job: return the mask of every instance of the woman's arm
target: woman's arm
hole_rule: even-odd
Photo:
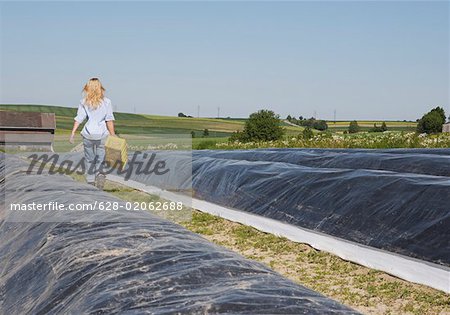
[[[115,131],[114,125],[114,121],[112,120],[108,121],[106,121],[106,125],[110,135],[112,136],[116,136]]]
[[[74,139],[75,133],[80,124],[77,120],[74,120],[74,123],[71,134],[69,141],[69,142],[73,144],[74,143]]]
[[[107,129],[108,130],[110,135],[112,136],[116,136],[115,132],[114,123],[115,118],[114,116],[112,107],[111,102],[109,102],[107,108],[107,113],[105,118]]]
[[[86,111],[81,101],[80,104],[79,104],[76,117],[74,118],[74,122],[71,135],[69,141],[69,142],[73,144],[74,143],[74,139],[75,133],[80,124],[86,119],[87,115]]]

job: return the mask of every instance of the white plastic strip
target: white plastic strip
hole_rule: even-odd
[[[253,227],[261,231],[284,237],[293,241],[307,244],[319,250],[329,252],[342,258],[370,268],[377,269],[411,282],[426,285],[450,294],[450,268],[367,246],[345,240],[314,231],[250,213],[225,207],[209,202],[189,197],[184,195],[166,191],[131,180],[124,181],[122,177],[108,175],[108,179],[141,191],[159,196],[164,199],[175,201],[182,201],[189,205],[192,199],[192,207],[197,210],[215,215],[236,222]]]

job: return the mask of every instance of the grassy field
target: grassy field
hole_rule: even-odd
[[[266,143],[248,143],[242,144],[228,143],[227,139],[233,132],[243,129],[246,120],[242,118],[183,118],[177,117],[123,113],[115,113],[117,133],[124,137],[131,136],[174,135],[185,135],[190,137],[192,130],[195,134],[192,143],[192,149],[248,149],[270,147],[318,147],[361,148],[391,148],[414,147],[448,147],[449,136],[436,137],[434,135],[420,138],[415,134],[416,122],[394,121],[386,121],[389,133],[371,133],[363,132],[351,135],[342,135],[343,131],[348,129],[349,121],[328,122],[330,132],[326,133],[314,132],[314,137],[309,140],[304,140],[302,135],[303,127],[289,125],[284,120],[281,124],[286,131],[286,135],[283,140]],[[0,105],[0,110],[30,111],[43,112],[52,112],[56,114],[57,136],[54,147],[63,151],[71,148],[67,141],[73,122],[73,118],[76,113],[76,108],[72,108],[57,106],[33,105]],[[358,121],[362,131],[368,131],[375,124],[381,126],[382,121],[367,121]],[[208,129],[210,134],[206,137],[202,136],[204,129]]]
[[[200,137],[204,129],[208,129],[211,137],[225,137],[235,131],[243,129],[243,122],[206,118],[185,118],[164,116],[135,114],[119,112],[115,114],[117,132],[125,134],[190,134],[192,130]],[[57,106],[31,105],[0,105],[0,110],[29,111],[40,112],[55,113],[56,117],[56,121],[57,133],[67,133],[71,130],[76,112],[76,108],[63,107]]]
[[[417,122],[405,121],[385,121],[389,131],[415,131],[417,126]],[[331,131],[341,132],[348,129],[350,121],[327,121],[328,126]],[[375,123],[379,128],[384,121],[365,120],[361,120],[363,121],[358,121],[358,125],[359,125],[362,131],[368,131],[373,128]]]
[[[193,130],[196,136],[196,140],[192,140],[194,144],[199,143],[207,139],[213,138],[216,142],[224,140],[234,132],[244,128],[245,119],[230,119],[226,118],[222,119],[212,118],[190,118],[166,116],[136,114],[115,112],[116,124],[116,131],[120,134],[138,134],[142,135],[161,134],[190,134]],[[68,134],[72,127],[74,118],[76,114],[76,108],[42,105],[13,105],[1,104],[0,110],[29,111],[38,112],[55,113],[56,117],[56,134]],[[301,127],[295,127],[282,124],[286,130],[288,135],[297,135],[304,129]],[[209,137],[203,137],[203,130],[208,128],[209,132]],[[197,140],[198,137],[203,140]]]

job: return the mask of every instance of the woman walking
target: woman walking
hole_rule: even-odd
[[[101,171],[101,166],[105,157],[105,142],[108,135],[115,136],[114,125],[113,121],[115,120],[112,109],[111,101],[103,95],[105,90],[98,78],[91,78],[83,88],[84,97],[80,102],[75,120],[69,142],[73,143],[76,130],[83,121],[87,118],[87,122],[81,132],[83,139],[85,162],[86,160],[86,181],[100,189],[103,189],[106,177]]]

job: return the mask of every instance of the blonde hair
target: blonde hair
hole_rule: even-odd
[[[105,90],[100,81],[98,78],[91,78],[84,87],[83,90],[84,95],[85,93],[84,101],[86,105],[93,109],[97,109],[103,101],[104,95]]]

